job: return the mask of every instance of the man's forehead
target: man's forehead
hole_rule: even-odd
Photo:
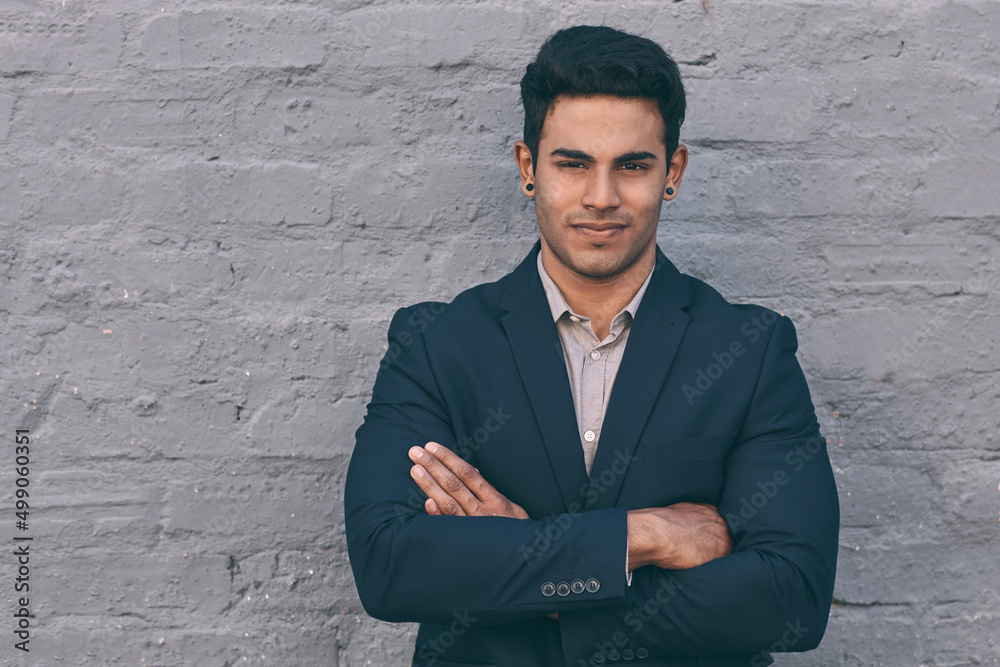
[[[664,140],[664,126],[656,100],[641,98],[627,98],[608,96],[575,96],[559,95],[549,107],[539,140],[553,139],[561,144],[581,142],[602,146],[634,144],[625,150],[650,150],[649,142],[662,147]],[[570,146],[577,149],[582,146]]]

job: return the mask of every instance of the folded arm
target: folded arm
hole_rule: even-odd
[[[450,417],[423,345],[423,339],[406,308],[395,315],[389,329],[390,342],[404,341],[402,353],[384,361],[377,378],[365,421],[358,431],[345,487],[345,520],[350,559],[361,600],[370,615],[387,621],[451,622],[453,611],[469,611],[481,625],[507,624],[572,609],[596,608],[615,600],[620,602],[627,596],[624,578],[626,515],[624,508],[534,519],[498,515],[475,518],[430,514],[424,506],[425,498],[412,478],[408,450],[432,440],[454,450],[455,440]],[[597,590],[570,596],[551,595],[544,586],[545,582],[598,580]],[[537,548],[539,535],[560,535],[541,553]]]
[[[820,439],[807,388],[796,360],[794,330],[784,317],[774,326],[745,426],[725,463],[725,479],[717,511],[708,506],[626,511],[620,508],[532,519],[515,503],[491,495],[487,486],[466,487],[471,496],[424,496],[410,453],[413,447],[433,441],[453,450],[455,443],[449,416],[417,329],[406,324],[407,311],[398,312],[390,328],[390,341],[406,333],[410,342],[405,352],[380,371],[364,426],[359,429],[345,492],[347,534],[351,559],[362,600],[370,614],[385,620],[449,622],[453,611],[469,610],[484,624],[510,623],[558,612],[566,658],[590,660],[596,644],[640,647],[653,656],[747,655],[796,633],[796,651],[817,645],[826,624],[835,568],[838,517],[836,493],[824,442]],[[546,595],[539,582],[598,579],[600,589],[585,595]],[[689,569],[684,569],[684,539],[661,539],[687,522]],[[713,512],[724,519],[732,540],[732,554],[718,531],[721,525]],[[535,547],[539,535],[558,534],[541,553]],[[627,548],[633,574],[632,587],[626,587],[624,569]]]

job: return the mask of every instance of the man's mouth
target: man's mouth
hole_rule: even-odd
[[[612,222],[604,223],[580,223],[572,225],[576,229],[586,238],[594,240],[608,240],[613,238],[619,234],[625,229],[626,225],[619,223]]]

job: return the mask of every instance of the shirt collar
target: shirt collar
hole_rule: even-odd
[[[537,256],[537,269],[552,313],[553,321],[557,321],[566,313],[582,319],[590,319],[573,312],[560,290],[545,269],[542,260],[541,251]],[[627,311],[633,320],[636,312],[649,283],[653,272],[652,267],[649,273],[632,299],[615,318],[616,319]]]

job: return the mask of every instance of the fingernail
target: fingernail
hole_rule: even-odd
[[[424,456],[424,450],[416,445],[409,450],[409,454],[411,458],[416,458],[418,459]]]
[[[441,446],[436,443],[432,442],[428,442],[425,446],[426,450],[432,453],[437,453],[438,449]]]

